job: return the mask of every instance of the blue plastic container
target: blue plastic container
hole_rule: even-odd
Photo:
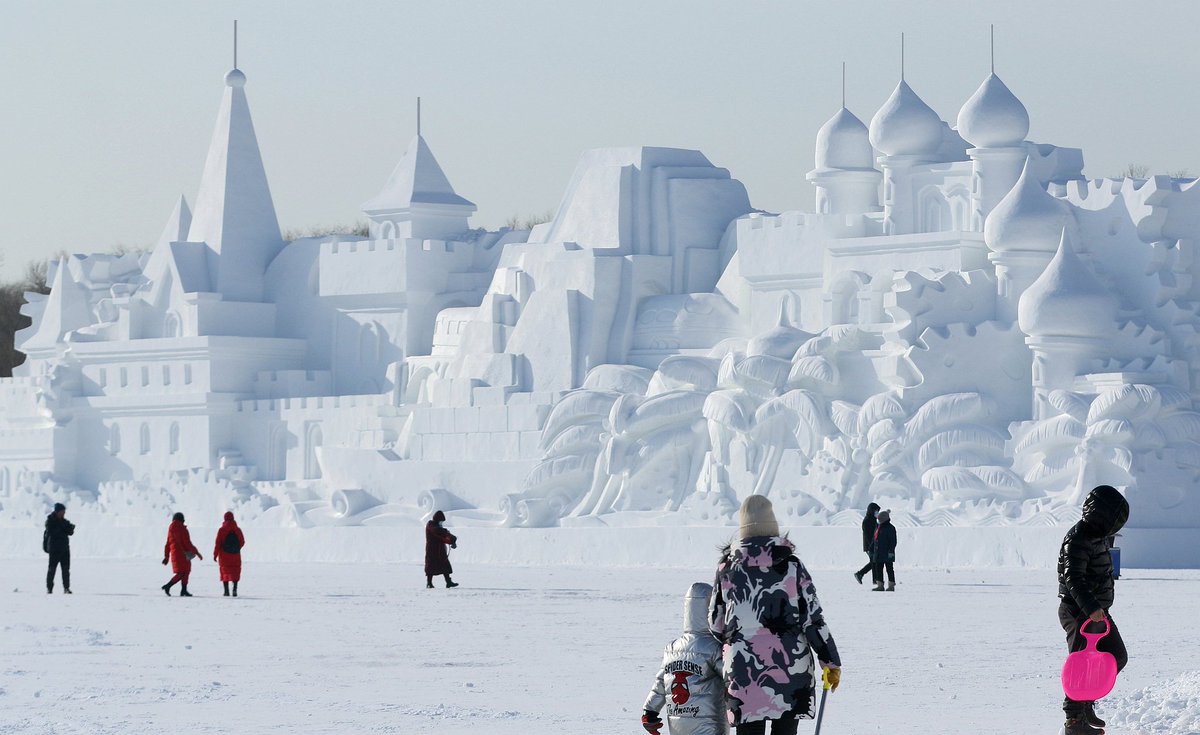
[[[1113,547],[1109,550],[1113,568],[1113,579],[1120,579],[1121,565],[1121,551],[1120,547]]]

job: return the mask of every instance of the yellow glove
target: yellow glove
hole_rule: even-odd
[[[841,675],[841,668],[825,668],[823,671],[823,678],[824,688],[831,691],[836,691],[840,683]]]

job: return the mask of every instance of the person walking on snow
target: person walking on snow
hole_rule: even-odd
[[[65,519],[66,506],[56,502],[52,513],[47,516],[43,540],[43,550],[50,555],[46,581],[47,593],[52,595],[57,568],[61,567],[61,572],[64,594],[72,594],[70,587],[70,558],[69,537],[73,535],[76,526]]]
[[[872,548],[876,529],[878,524],[876,516],[881,507],[873,502],[868,505],[862,524],[862,538],[863,550],[868,556],[868,563],[853,574],[856,580],[860,585],[864,576],[869,572],[873,572],[874,564],[872,556]]]
[[[451,580],[450,576],[453,572],[448,555],[447,546],[452,549],[456,549],[457,538],[441,525],[446,519],[444,512],[438,509],[434,514],[431,520],[427,522],[425,530],[426,541],[425,562],[424,568],[427,579],[427,588],[433,588],[433,577],[440,575],[444,577],[447,589],[460,586]]]
[[[885,568],[888,576],[888,584],[886,591],[895,591],[895,575],[894,570],[895,552],[897,545],[897,535],[895,527],[890,523],[890,510],[882,510],[877,513],[878,523],[872,548],[872,560],[874,565],[873,578],[874,583],[873,591],[885,591],[883,582]]]
[[[219,565],[220,577],[224,590],[224,596],[230,596],[230,582],[233,586],[232,596],[238,596],[238,584],[240,580],[242,563],[240,551],[244,547],[245,543],[243,532],[236,523],[232,512],[225,512],[224,521],[216,536],[213,554],[213,558]]]
[[[1094,487],[1084,501],[1081,520],[1068,531],[1063,540],[1057,566],[1059,589],[1059,621],[1065,631],[1069,651],[1073,653],[1086,648],[1086,640],[1081,634],[1081,628],[1088,620],[1089,633],[1101,633],[1106,617],[1110,627],[1110,633],[1099,641],[1097,648],[1114,656],[1119,672],[1127,665],[1128,654],[1119,629],[1109,613],[1115,598],[1115,587],[1110,549],[1111,541],[1129,519],[1129,504],[1119,491],[1108,485]],[[1099,735],[1106,723],[1095,714],[1093,702],[1079,702],[1064,698],[1065,735]]]
[[[841,661],[808,571],[795,554],[795,546],[781,534],[769,499],[751,494],[740,507],[739,541],[724,549],[717,570],[709,616],[710,632],[724,644],[723,667],[730,724],[736,727],[737,735],[764,735],[769,720],[772,735],[795,735],[799,719],[815,716],[816,664],[819,660],[830,689],[836,691],[841,679]]]
[[[163,565],[167,565],[169,559],[174,573],[171,580],[161,588],[169,597],[171,587],[177,582],[181,582],[180,598],[193,596],[188,592],[188,579],[190,574],[192,557],[204,559],[191,541],[189,532],[185,524],[184,513],[176,512],[173,516],[173,520],[169,528],[168,536],[164,551]]]
[[[707,614],[713,588],[709,584],[693,583],[684,599],[684,634],[670,643],[665,650],[662,662],[644,706],[643,728],[652,735],[660,735],[663,721],[659,714],[666,706],[668,730],[671,735],[724,735],[729,732],[726,722],[724,684],[722,670],[722,645],[708,630]]]

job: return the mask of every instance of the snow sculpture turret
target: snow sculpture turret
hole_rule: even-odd
[[[244,90],[246,76],[235,67],[224,76],[226,86],[209,150],[187,240],[206,243],[210,287],[229,301],[257,302],[263,300],[263,278],[266,268],[283,247],[282,239]]]
[[[805,177],[816,186],[816,212],[824,214],[852,214],[879,211],[878,188],[882,175],[874,166],[874,154],[867,127],[844,106],[818,130],[815,146],[815,168]]]
[[[871,120],[869,131],[869,139],[872,145],[883,154],[879,160],[883,170],[884,184],[883,205],[885,234],[904,234],[914,231],[916,209],[911,188],[900,184],[900,180],[907,178],[910,169],[935,161],[944,140],[946,127],[938,115],[902,79],[892,94]]]
[[[31,360],[49,357],[58,351],[61,344],[71,332],[91,324],[94,320],[86,288],[77,282],[71,274],[67,258],[63,256],[57,264],[51,283],[51,288],[36,332],[19,347]]]
[[[395,168],[382,190],[373,198],[361,206],[368,218],[371,239],[411,238],[418,239],[449,239],[468,230],[468,219],[477,209],[475,204],[457,194],[454,190],[423,137],[418,133],[410,143],[407,151]]]
[[[1025,107],[993,71],[961,109],[957,119],[959,132],[973,147],[967,151],[973,162],[972,195],[973,212],[970,229],[980,232],[988,215],[1013,186],[1019,177],[1026,160],[1026,154],[1023,143],[1029,128],[1029,117]]]
[[[1049,402],[1049,394],[1056,389],[1071,390],[1077,377],[1087,373],[1095,360],[1105,355],[1116,332],[1118,301],[1074,250],[1070,228],[1063,228],[1057,252],[1045,270],[1020,298],[1018,323],[1034,356],[1033,375],[1034,403],[1033,408],[1034,420],[1051,418],[1057,411]]]
[[[1018,303],[1026,289],[1042,274],[1058,249],[1064,228],[1074,229],[1075,225],[1069,206],[1049,194],[1032,171],[1027,161],[1016,183],[987,217],[984,228],[985,241],[990,251],[988,255],[996,270],[998,294],[997,317],[1009,324],[1016,319]]]

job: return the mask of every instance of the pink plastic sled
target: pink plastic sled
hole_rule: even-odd
[[[1080,631],[1088,643],[1085,649],[1069,655],[1062,669],[1062,684],[1065,695],[1071,700],[1088,702],[1102,699],[1110,693],[1115,685],[1118,672],[1116,661],[1112,654],[1098,651],[1097,646],[1100,640],[1109,634],[1111,626],[1106,617],[1104,623],[1106,627],[1104,632],[1097,634],[1084,632],[1091,620],[1085,620]]]

